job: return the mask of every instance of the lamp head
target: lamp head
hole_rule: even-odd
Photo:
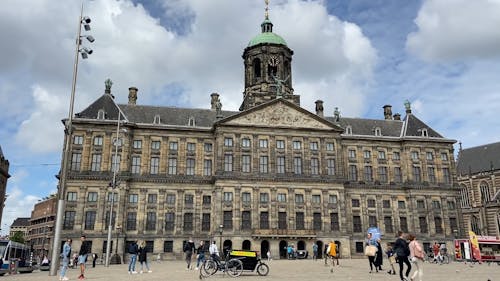
[[[91,29],[89,24],[84,24],[84,27],[85,31],[90,31]]]
[[[82,18],[82,23],[84,23],[88,24],[92,21],[91,20],[88,16],[86,16]]]
[[[92,43],[93,41],[94,43],[95,39],[93,36],[89,35],[85,37],[87,38],[87,40]]]

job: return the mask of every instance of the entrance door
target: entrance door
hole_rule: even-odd
[[[232,241],[230,240],[225,240],[223,243],[223,256],[225,257],[232,248]]]
[[[269,246],[269,242],[267,240],[263,240],[261,243],[261,257],[264,258],[269,258],[267,254],[267,252],[268,252],[270,248]]]
[[[324,250],[323,242],[318,240],[319,241],[316,241],[317,246],[318,244],[318,257],[316,258],[321,259],[323,258],[323,254]]]
[[[279,257],[283,259],[286,259],[287,257],[287,249],[288,243],[286,241],[282,240],[279,243]]]
[[[242,250],[251,250],[251,242],[248,240],[244,240],[242,244]]]

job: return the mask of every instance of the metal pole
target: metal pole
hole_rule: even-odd
[[[72,124],[76,84],[78,65],[78,58],[81,35],[81,25],[83,14],[83,3],[82,1],[80,18],[78,20],[78,28],[76,40],[75,56],[73,72],[72,86],[68,119],[65,130],[65,142],[63,160],[62,158],[61,177],[58,192],[58,199],[56,220],[51,262],[49,276],[56,276],[59,263],[59,256],[63,218],[65,206],[65,194],[67,181],[68,167],[68,162],[71,155]]]
[[[110,256],[112,236],[112,221],[113,213],[112,213],[114,202],[114,191],[116,187],[117,162],[118,148],[119,141],[120,119],[121,113],[119,110],[118,115],[115,145],[115,151],[114,155],[115,155],[113,163],[113,169],[112,190],[111,203],[109,221],[108,233],[106,251],[106,262],[105,260],[106,267],[109,267]]]

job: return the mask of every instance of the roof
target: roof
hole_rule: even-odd
[[[460,150],[458,155],[457,168],[457,173],[460,175],[473,174],[495,170],[500,170],[500,142],[493,143]]]
[[[347,118],[341,117],[339,123],[340,126],[345,129],[347,126],[351,126],[352,135],[366,135],[375,136],[375,129],[380,128],[382,137],[383,136],[400,137],[403,124],[403,121],[399,120],[383,120],[373,119],[351,118]],[[326,117],[327,120],[331,120],[333,123],[334,117]]]
[[[0,144],[0,159],[3,159],[4,157],[3,152]]]
[[[22,227],[29,226],[29,222],[30,218],[29,217],[27,218],[16,218],[12,224],[11,223],[11,227]]]
[[[265,32],[259,34],[249,41],[247,48],[248,47],[249,47],[264,43],[269,43],[283,45],[287,45],[286,41],[280,36],[272,32]]]

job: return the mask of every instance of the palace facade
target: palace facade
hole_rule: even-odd
[[[243,52],[245,82],[242,103],[239,111],[223,111],[219,93],[210,95],[210,108],[202,109],[138,105],[138,88],[129,88],[129,104],[117,104],[111,92],[111,83],[107,80],[105,93],[73,118],[70,165],[65,195],[66,205],[63,226],[63,237],[72,237],[76,248],[81,234],[86,234],[93,251],[100,255],[105,252],[110,214],[112,219],[112,252],[124,255],[127,243],[136,239],[145,240],[152,253],[160,253],[166,258],[180,258],[183,242],[191,237],[195,240],[214,240],[226,247],[257,250],[265,256],[269,248],[273,256],[285,256],[284,248],[291,243],[296,249],[312,251],[313,241],[322,245],[334,239],[339,245],[342,257],[362,256],[367,228],[378,226],[384,235],[383,242],[392,241],[398,230],[415,233],[425,243],[436,241],[451,242],[462,230],[453,148],[454,140],[445,138],[414,115],[409,102],[405,102],[405,116],[393,114],[391,106],[385,105],[380,119],[345,118],[336,110],[332,116],[325,115],[322,101],[317,100],[315,113],[301,107],[300,96],[294,93],[292,79],[292,51],[283,38],[272,31],[273,25],[266,14],[260,34],[253,38]],[[115,170],[117,182],[112,184]]]
[[[5,157],[2,150],[1,145],[0,148],[0,225],[4,224],[1,224],[3,215],[3,210],[5,206],[6,194],[7,185],[7,181],[10,176],[9,171],[9,162]]]

